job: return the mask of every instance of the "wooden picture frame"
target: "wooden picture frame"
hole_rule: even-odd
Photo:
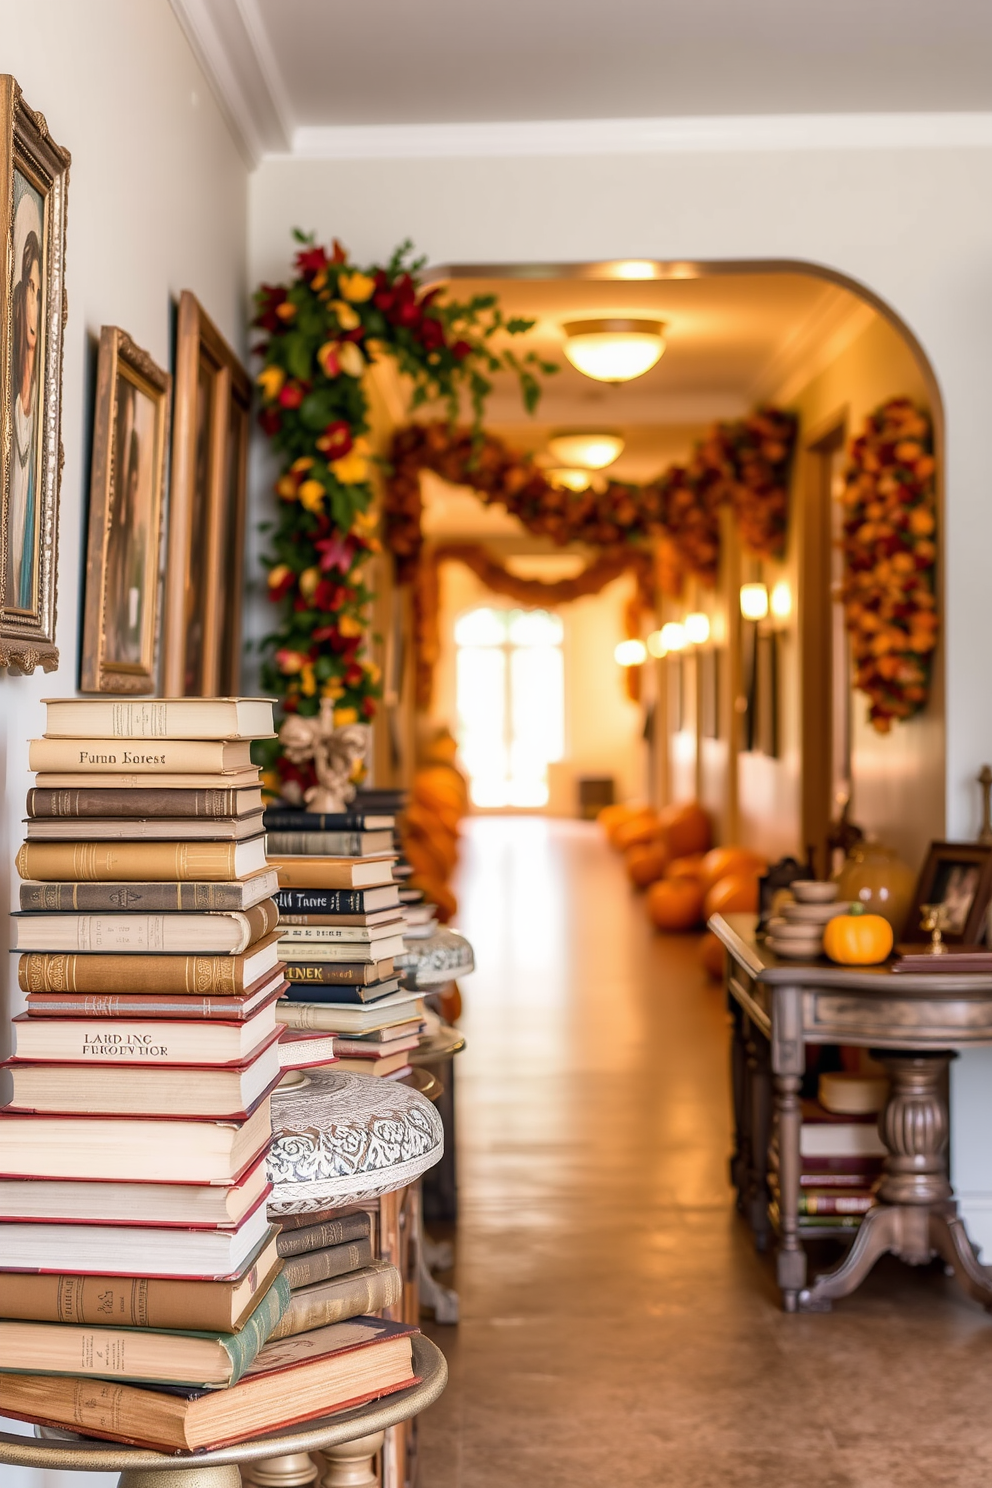
[[[931,935],[919,925],[922,905],[954,901],[954,917],[943,933],[943,940],[952,945],[973,945],[981,942],[992,891],[992,844],[942,842],[932,842],[918,880],[901,939],[908,944],[928,943]]]
[[[251,388],[247,372],[191,292],[183,291],[178,308],[163,653],[163,691],[166,696],[230,695],[239,691],[246,504],[247,457]]]
[[[101,328],[93,438],[80,681],[82,692],[139,694],[155,692],[159,609],[159,578],[171,378],[117,326]]]
[[[0,74],[0,239],[3,255],[0,277],[0,664],[20,672],[53,671],[59,663],[55,644],[58,510],[63,454],[61,439],[61,393],[65,307],[66,203],[70,154],[51,139],[44,116],[28,107],[14,77]]]

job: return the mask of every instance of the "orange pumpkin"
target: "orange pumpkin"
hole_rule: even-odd
[[[741,873],[729,875],[721,879],[705,893],[704,912],[707,920],[715,913],[756,912],[758,908],[759,892],[758,875]]]
[[[706,813],[695,801],[674,804],[663,809],[658,818],[659,828],[673,859],[697,853],[705,853],[711,846],[711,825]]]
[[[718,981],[722,981],[725,974],[726,953],[723,944],[713,933],[708,931],[702,938],[699,949],[699,959],[704,969],[711,978]]]
[[[700,881],[703,853],[695,853],[675,859],[669,863],[664,875],[667,879],[686,878]]]
[[[627,804],[616,803],[602,808],[599,812],[596,819],[599,826],[607,833],[613,828],[619,825],[630,817],[637,809]]]
[[[831,960],[843,965],[875,965],[885,960],[893,948],[893,930],[887,919],[879,915],[865,913],[861,904],[854,903],[848,913],[837,915],[828,921],[823,934],[824,951]]]
[[[627,850],[624,856],[626,869],[631,882],[638,888],[644,888],[664,876],[668,859],[667,850],[659,838],[650,842],[637,844]]]
[[[762,856],[751,849],[738,846],[724,846],[713,849],[704,856],[702,867],[702,882],[707,890],[714,886],[719,880],[732,875],[747,875],[763,873],[767,867],[767,862]]]
[[[622,852],[637,844],[646,842],[658,837],[658,818],[652,813],[634,818],[616,829],[613,835],[613,845]]]
[[[639,821],[648,820],[656,823],[657,819],[656,814],[652,808],[642,805],[642,806],[625,808],[625,814],[607,828],[607,838],[611,845],[623,851],[623,849],[618,839],[619,834],[623,832],[625,828]]]
[[[657,929],[672,932],[689,931],[699,924],[703,910],[703,894],[699,884],[690,879],[663,879],[651,885],[648,890],[646,902],[648,914]]]

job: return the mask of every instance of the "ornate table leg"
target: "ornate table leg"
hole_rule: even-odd
[[[128,1468],[120,1474],[117,1488],[240,1488],[241,1478],[237,1466],[204,1465],[189,1467],[170,1467],[147,1471]]]
[[[248,1488],[302,1488],[317,1479],[318,1469],[309,1454],[300,1452],[262,1459],[244,1466],[241,1470],[242,1483]]]
[[[781,1234],[777,1260],[777,1275],[785,1311],[794,1313],[806,1279],[806,1256],[799,1238],[798,1225],[801,1108],[799,1100],[800,1078],[799,1074],[775,1074],[779,1145],[779,1203]]]
[[[750,1164],[748,1130],[749,1111],[746,1092],[747,1060],[744,1030],[745,1016],[738,1002],[728,992],[728,1004],[731,1020],[731,1082],[734,1124],[734,1149],[730,1161],[730,1181],[737,1194],[737,1207],[740,1214],[745,1212],[748,1175]]]
[[[748,1020],[747,1054],[748,1058],[748,1088],[750,1107],[749,1178],[747,1196],[747,1214],[754,1236],[755,1246],[759,1253],[766,1251],[770,1234],[768,1172],[768,1153],[771,1131],[772,1099],[769,1044],[761,1031]]]
[[[317,1488],[377,1488],[377,1476],[375,1470],[375,1456],[383,1447],[385,1432],[381,1432],[325,1450],[321,1455],[325,1459],[327,1467]]]

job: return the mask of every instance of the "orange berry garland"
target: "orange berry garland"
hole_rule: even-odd
[[[935,463],[929,415],[904,397],[887,401],[868,418],[863,434],[853,442],[844,493],[844,569],[843,598],[851,644],[855,686],[870,697],[869,720],[878,732],[888,732],[894,719],[908,719],[924,708],[929,696],[931,665],[939,627],[935,589],[936,559]]]

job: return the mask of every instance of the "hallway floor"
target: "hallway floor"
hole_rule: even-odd
[[[939,1274],[883,1261],[861,1291],[825,1316],[786,1316],[779,1310],[771,1262],[757,1256],[735,1211],[726,1176],[730,1131],[726,1016],[721,995],[697,969],[694,937],[654,937],[617,861],[593,826],[531,818],[481,818],[467,824],[460,882],[461,926],[475,945],[479,970],[464,982],[466,1050],[458,1065],[460,1218],[454,1279],[463,1318],[458,1328],[428,1328],[450,1360],[449,1389],[422,1422],[421,1488],[607,1488],[663,1485],[667,1488],[978,1488],[992,1477],[992,1322]]]

